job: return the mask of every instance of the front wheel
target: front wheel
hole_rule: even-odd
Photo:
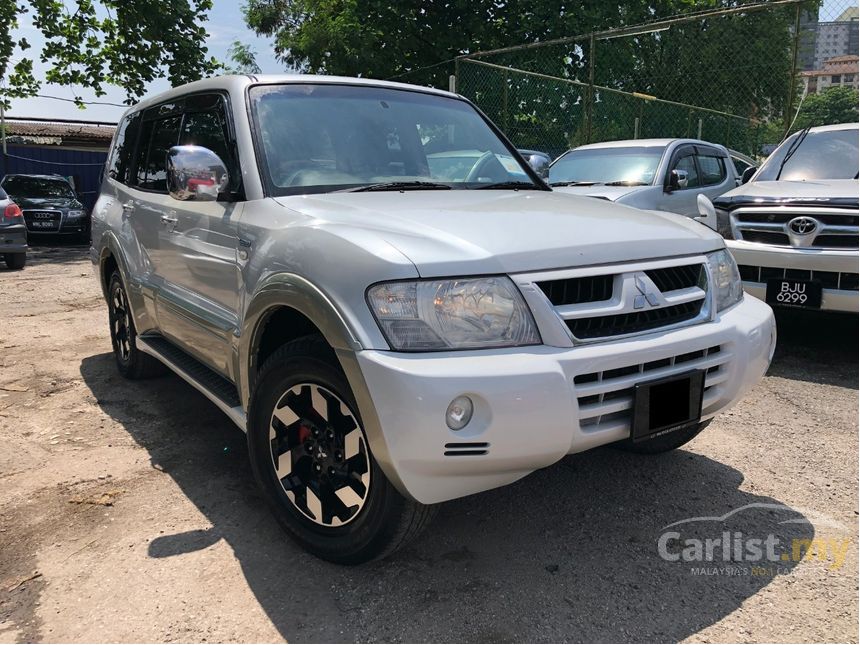
[[[261,369],[251,400],[248,427],[249,456],[255,478],[280,524],[304,548],[320,558],[342,564],[356,564],[383,557],[397,549],[420,532],[432,515],[432,508],[407,500],[396,491],[373,458],[349,385],[329,347],[318,337],[307,337],[287,344],[274,353]]]
[[[26,253],[7,253],[4,258],[8,269],[13,270],[19,270],[23,269],[26,263]]]

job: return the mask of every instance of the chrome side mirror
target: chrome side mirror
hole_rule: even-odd
[[[701,193],[697,196],[697,206],[699,214],[695,219],[715,230],[717,229],[717,218],[715,208],[710,199],[705,194]]]
[[[546,180],[549,176],[549,161],[542,155],[532,154],[527,157],[526,160],[531,167],[540,178]]]
[[[205,147],[189,145],[172,147],[168,150],[166,163],[168,192],[173,198],[182,201],[215,201],[221,193],[225,191],[229,185],[229,174],[225,165],[218,155]]]
[[[741,179],[741,184],[745,184],[748,183],[758,168],[751,166],[746,168],[742,174]]]
[[[670,172],[669,185],[669,190],[674,190],[687,188],[688,184],[688,171],[676,169]]]

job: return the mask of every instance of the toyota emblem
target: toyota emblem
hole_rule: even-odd
[[[788,227],[791,232],[798,235],[808,235],[816,231],[818,224],[816,220],[808,217],[798,217],[793,219],[788,223]]]

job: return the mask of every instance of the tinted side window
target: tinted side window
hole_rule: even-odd
[[[707,186],[717,185],[725,181],[727,174],[726,167],[723,158],[714,156],[708,156],[698,155],[697,160],[701,176],[700,185]]]
[[[129,173],[131,169],[131,161],[137,139],[140,121],[140,113],[136,113],[126,117],[120,125],[117,134],[115,142],[108,165],[108,176],[124,184],[128,184],[130,180]]]
[[[675,164],[674,169],[685,171],[687,172],[688,178],[687,188],[699,187],[700,185],[698,172],[695,163],[693,155],[688,155],[680,158]]]
[[[137,177],[138,185],[142,189],[162,192],[166,192],[166,156],[169,149],[177,144],[181,122],[181,115],[145,123],[141,140],[141,149],[138,159]],[[145,154],[141,151],[148,138],[148,143]]]
[[[233,189],[237,185],[240,178],[234,152],[227,138],[227,125],[223,102],[220,97],[216,96],[215,100],[209,101],[209,108],[204,111],[188,111],[185,116],[179,141],[179,145],[195,145],[205,147],[217,154],[225,163],[230,175]],[[189,109],[192,103],[189,99]]]

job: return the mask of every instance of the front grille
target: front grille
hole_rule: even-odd
[[[444,456],[480,456],[488,454],[489,446],[488,442],[454,442],[445,444]]]
[[[600,275],[576,275],[581,271],[576,269],[519,276],[524,280],[539,288],[569,331],[574,340],[592,341],[651,331],[705,319],[708,309],[706,305],[709,283],[706,265],[700,260],[678,260],[676,265],[666,261],[655,261],[609,267]],[[583,273],[594,269],[582,269]]]
[[[703,265],[684,265],[646,270],[645,272],[661,292],[665,292],[693,287],[700,286],[700,279],[704,271]]]
[[[35,232],[44,232],[59,231],[62,216],[60,211],[46,210],[24,210],[23,213],[26,226],[28,230]]]
[[[620,314],[587,318],[570,319],[565,321],[572,334],[579,339],[590,339],[602,337],[630,334],[648,331],[688,321],[697,318],[705,301],[703,297],[702,299],[661,308],[654,308]]]
[[[815,280],[821,282],[823,288],[853,291],[858,291],[858,273],[819,271],[796,269],[786,269],[774,267],[762,267],[751,265],[739,265],[739,269],[742,280],[747,282],[764,283],[771,279],[784,279]]]
[[[650,361],[576,376],[574,381],[579,410],[578,418],[583,432],[630,429],[635,385],[641,383],[694,370],[706,371],[702,413],[706,415],[721,395],[720,386],[728,377],[727,364],[732,356],[726,347],[716,345],[699,350]]]
[[[744,231],[742,235],[744,241],[766,244],[788,246],[790,245],[789,236],[785,233],[758,231]]]
[[[757,243],[802,248],[823,248],[858,249],[858,227],[860,220],[857,209],[844,209],[821,207],[791,206],[776,208],[743,206],[733,211],[731,215],[733,228],[739,240]],[[789,223],[798,216],[815,220],[815,229],[805,236],[791,234]]]
[[[602,275],[555,280],[543,282],[538,285],[553,305],[558,306],[608,300],[612,297],[613,289],[613,275]]]

